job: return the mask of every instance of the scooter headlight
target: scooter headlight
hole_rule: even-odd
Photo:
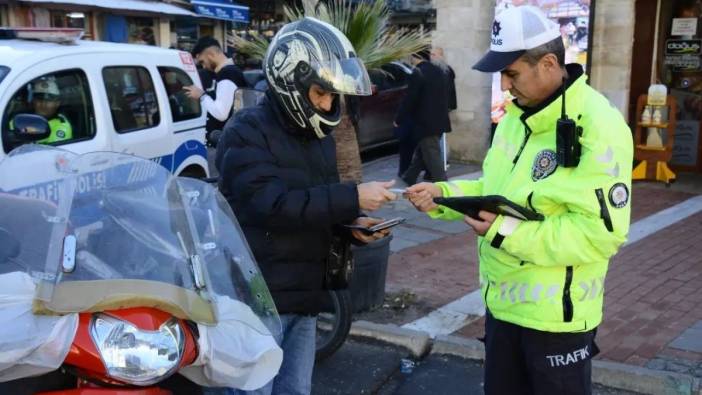
[[[181,328],[176,319],[171,319],[163,324],[158,331],[148,331],[139,329],[129,322],[102,314],[95,314],[92,319],[90,329],[90,334],[100,353],[108,375],[113,378],[132,384],[145,386],[153,384],[172,374],[178,366],[183,355],[184,337]]]

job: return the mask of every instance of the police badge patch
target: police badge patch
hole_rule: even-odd
[[[65,138],[66,135],[64,131],[62,130],[58,130],[57,129],[56,136],[61,139]]]
[[[543,150],[538,153],[535,158],[532,168],[532,181],[538,181],[544,179],[552,174],[557,168],[556,153],[551,150]]]
[[[627,186],[623,183],[615,183],[611,188],[609,192],[609,199],[612,206],[617,208],[621,208],[625,207],[628,203],[629,197],[629,192]]]

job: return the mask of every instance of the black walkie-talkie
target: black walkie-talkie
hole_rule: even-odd
[[[556,130],[557,158],[558,165],[566,168],[573,167],[577,167],[579,163],[581,152],[581,145],[579,141],[580,133],[580,129],[576,124],[574,120],[568,118],[565,105],[566,99],[566,82],[564,77],[562,88],[562,107],[561,118],[557,120]]]

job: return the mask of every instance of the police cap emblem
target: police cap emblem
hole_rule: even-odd
[[[557,168],[556,153],[551,150],[543,150],[538,153],[535,158],[533,163],[532,170],[532,177],[533,181],[538,181],[544,179],[552,174]]]
[[[626,184],[622,183],[615,183],[611,188],[609,192],[609,200],[612,206],[617,208],[621,208],[625,207],[628,203],[629,197],[629,192]]]

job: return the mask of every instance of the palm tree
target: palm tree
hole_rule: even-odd
[[[367,69],[376,69],[389,62],[402,59],[430,45],[430,39],[424,32],[392,28],[389,23],[390,14],[384,0],[378,0],[354,4],[351,0],[303,0],[301,9],[285,6],[286,17],[290,22],[307,16],[311,16],[335,26],[346,35],[354,47],[358,57],[362,59]],[[346,110],[341,122],[334,132],[336,142],[338,168],[342,181],[352,181],[360,182],[362,177],[360,155],[356,132]],[[238,51],[257,59],[264,59],[269,41],[257,35],[251,42],[235,35],[234,44]]]

